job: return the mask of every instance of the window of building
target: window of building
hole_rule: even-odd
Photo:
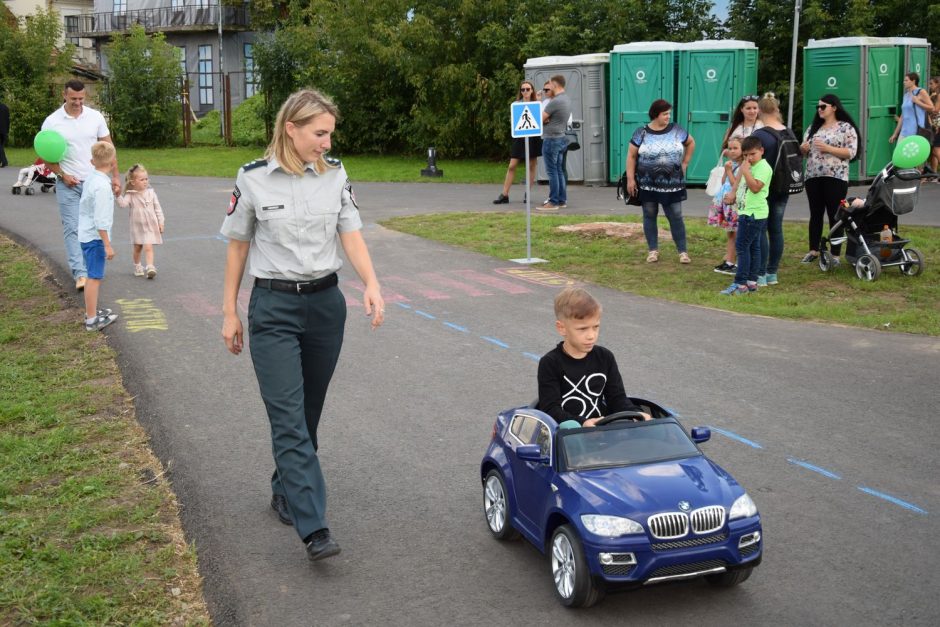
[[[127,0],[114,0],[113,5],[113,13],[116,15],[125,15],[127,10]]]
[[[248,98],[252,96],[256,93],[258,88],[253,56],[253,44],[247,42],[244,46],[244,61],[245,83],[245,97]]]
[[[200,105],[212,105],[214,94],[213,74],[212,45],[199,45],[198,61],[199,101]]]
[[[177,46],[176,49],[180,65],[180,70],[182,75],[185,80],[187,72],[186,59],[186,50],[185,46]]]
[[[185,0],[171,0],[171,8],[177,10],[177,9],[181,9],[185,7]]]
[[[66,33],[73,33],[78,32],[79,28],[79,15],[70,15],[68,16],[64,16],[65,24],[65,29]]]

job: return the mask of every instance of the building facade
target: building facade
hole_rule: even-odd
[[[77,65],[90,68],[98,64],[93,40],[88,38],[75,36],[68,33],[68,25],[75,20],[77,16],[89,13],[93,10],[94,0],[3,0],[4,4],[14,16],[22,19],[34,14],[40,9],[47,11],[53,10],[62,18],[62,35],[59,41],[60,47],[69,42],[75,46],[74,58]]]

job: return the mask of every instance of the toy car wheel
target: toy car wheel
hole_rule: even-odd
[[[924,259],[922,254],[917,248],[906,248],[901,251],[904,256],[905,260],[899,267],[902,274],[909,276],[917,276],[922,273],[924,266]]]
[[[556,529],[552,537],[550,550],[552,572],[556,593],[561,603],[568,607],[589,607],[597,602],[603,595],[603,590],[596,586],[591,575],[582,545],[576,531],[569,525],[562,525]]]
[[[709,575],[705,577],[709,584],[719,587],[732,587],[746,581],[750,576],[753,568],[749,567],[735,570],[719,574]]]
[[[519,533],[512,526],[509,520],[505,483],[499,471],[493,469],[487,474],[484,484],[483,498],[484,504],[484,512],[490,532],[499,540],[511,540],[519,537]]]
[[[872,255],[866,254],[862,254],[857,260],[855,264],[855,268],[858,278],[869,281],[875,281],[880,276],[881,270],[881,264],[879,260]]]
[[[833,257],[831,253],[826,250],[821,250],[818,259],[818,264],[821,271],[826,272],[830,271],[833,267]]]

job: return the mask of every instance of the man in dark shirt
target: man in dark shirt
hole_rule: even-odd
[[[0,101],[0,167],[8,167],[8,161],[5,152],[5,146],[9,138],[10,118],[9,110],[7,106]]]
[[[600,325],[601,305],[583,288],[566,288],[555,297],[556,328],[564,340],[540,359],[538,370],[538,383],[539,399],[537,408],[551,416],[559,424],[567,420],[574,420],[586,427],[594,426],[599,418],[621,411],[642,411],[627,397],[615,357],[611,351],[596,344]],[[650,419],[649,414],[644,414],[646,420]]]

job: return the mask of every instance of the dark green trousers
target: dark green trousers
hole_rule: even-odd
[[[275,469],[272,479],[272,492],[286,497],[297,534],[304,538],[313,532],[326,527],[326,488],[318,457],[317,430],[327,390],[341,350],[346,316],[345,298],[337,287],[309,294],[275,291],[257,286],[253,289],[249,305],[249,347],[260,390],[269,417]]]

